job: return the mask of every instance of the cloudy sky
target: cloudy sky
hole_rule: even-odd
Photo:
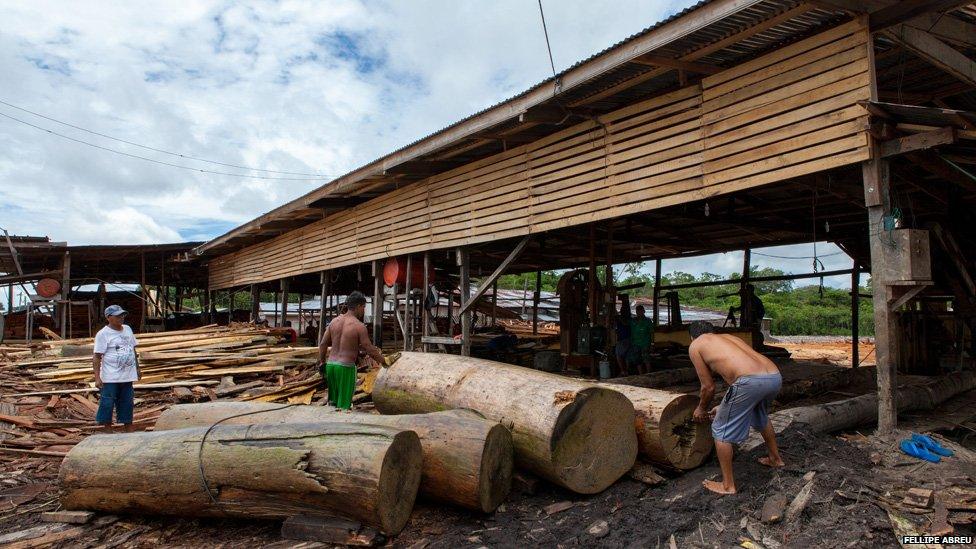
[[[297,2],[34,2],[0,1],[0,152],[0,226],[15,234],[45,235],[74,244],[171,242],[210,239],[339,175],[533,85],[551,74],[536,1],[524,0],[358,2],[343,0]],[[641,0],[544,0],[555,66],[559,71],[693,3]],[[726,273],[741,269],[741,253],[668,262],[664,270]],[[786,260],[756,256],[756,261],[797,272],[810,270],[810,259]],[[812,246],[765,250],[772,255],[811,256]],[[827,269],[851,266],[844,254],[822,259]],[[153,162],[110,152],[104,148],[157,161]],[[820,245],[819,253],[837,252],[832,246]],[[206,173],[198,170],[246,175],[250,177]],[[828,283],[846,285],[845,277]]]

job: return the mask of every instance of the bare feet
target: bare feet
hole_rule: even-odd
[[[702,483],[704,488],[717,494],[722,495],[728,495],[735,494],[736,490],[734,486],[727,488],[723,483],[716,481],[708,480],[704,480]]]
[[[785,464],[781,458],[774,461],[768,456],[763,456],[758,459],[759,463],[768,467],[783,467]]]

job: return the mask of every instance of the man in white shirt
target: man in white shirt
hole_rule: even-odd
[[[125,310],[118,305],[111,305],[103,311],[108,323],[95,336],[93,365],[95,382],[100,391],[99,405],[96,415],[96,422],[110,430],[112,425],[112,414],[114,408],[117,421],[124,425],[125,432],[133,432],[133,413],[134,401],[133,382],[141,378],[134,346],[138,344],[130,327],[124,324]]]

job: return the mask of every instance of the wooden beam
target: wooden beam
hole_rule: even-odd
[[[413,282],[412,278],[413,270],[413,255],[408,253],[406,263],[404,315],[404,351],[413,351],[412,343],[413,335],[413,319],[412,300]]]
[[[871,258],[876,350],[878,399],[878,433],[883,434],[892,433],[897,424],[897,373],[899,336],[897,319],[887,306],[893,292],[884,277],[888,253],[882,230],[884,219],[890,210],[890,162],[882,158],[879,144],[872,138],[872,160],[862,163],[862,173],[868,217],[869,239]]]
[[[966,176],[938,155],[933,154],[929,151],[920,151],[916,152],[907,153],[906,156],[913,164],[938,177],[954,184],[967,191],[972,192],[976,191],[976,181]]]
[[[462,295],[463,301],[458,314],[465,314],[476,301],[481,298],[492,285],[505,271],[510,265],[514,261],[521,255],[527,245],[531,240],[531,236],[527,236],[520,240],[508,255],[496,269],[485,279],[480,282],[478,287],[469,300]]]
[[[460,283],[461,301],[469,306],[474,301],[471,297],[470,274],[470,253],[467,247],[459,247],[457,251],[457,257],[460,269]],[[470,356],[471,352],[472,319],[472,311],[468,310],[466,313],[462,307],[461,319],[462,329],[462,345],[461,354],[464,356]]]
[[[650,66],[655,66],[676,69],[687,72],[710,75],[715,74],[724,70],[722,67],[678,59],[649,53],[633,59],[633,63]]]
[[[324,334],[330,302],[331,290],[331,274],[327,269],[320,272],[320,307],[319,322],[317,338],[317,344],[321,341]]]
[[[250,288],[251,302],[251,321],[257,324],[260,314],[260,292],[258,284],[251,284]]]
[[[929,32],[945,40],[967,47],[976,48],[976,26],[951,16],[946,16],[940,13],[924,13],[905,22],[904,24]],[[835,9],[857,14],[876,12],[884,8],[897,4],[900,0],[808,0],[813,4],[830,9]]]
[[[950,127],[946,127],[937,130],[913,134],[906,136],[888,140],[881,143],[880,148],[882,156],[885,158],[910,152],[929,149],[937,146],[951,144],[956,141],[956,132],[954,128]]]
[[[70,273],[71,269],[71,255],[69,251],[65,251],[63,257],[61,273],[62,277],[61,298],[61,303],[59,303],[60,329],[60,334],[62,338],[66,338],[70,337],[67,326],[70,319],[69,315],[71,287]],[[145,282],[145,258],[142,254],[143,282]],[[145,314],[141,315],[144,319]]]
[[[955,77],[968,86],[976,86],[976,63],[957,50],[947,45],[931,34],[923,30],[905,25],[897,25],[887,31],[887,35],[926,61]]]
[[[373,341],[376,346],[382,348],[382,327],[383,305],[383,277],[382,268],[379,260],[372,261],[372,272],[374,280],[374,286],[372,306],[373,330]]]
[[[430,335],[429,330],[430,315],[427,305],[427,297],[430,290],[430,285],[431,255],[429,250],[424,252],[423,257],[423,290],[420,300],[422,312],[421,313],[422,319],[421,338],[423,351],[428,351],[428,343],[423,341],[423,338]]]
[[[59,276],[62,271],[46,271],[13,275],[0,276],[0,284],[7,284],[32,281],[50,277]]]
[[[860,270],[857,262],[855,259],[851,275],[851,328],[852,342],[851,357],[852,355],[851,367],[856,368],[860,366],[859,347],[859,320],[860,316],[859,312],[860,284]]]
[[[289,292],[290,279],[286,277],[280,280],[281,302],[281,316],[277,326],[284,327],[288,314]]]
[[[902,0],[898,2],[871,13],[869,17],[869,25],[872,32],[880,31],[927,13],[939,13],[949,11],[970,4],[972,0]]]
[[[532,311],[533,327],[533,334],[538,334],[538,312],[541,295],[541,289],[542,271],[537,269],[536,274],[536,278],[535,289],[533,297],[533,307]]]
[[[653,291],[653,304],[652,321],[655,328],[659,325],[659,305],[662,270],[662,259],[657,259],[655,263],[655,279]]]

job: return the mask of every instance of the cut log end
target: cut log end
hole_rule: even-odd
[[[414,431],[402,431],[396,435],[384,457],[379,480],[379,503],[378,507],[383,531],[396,534],[406,525],[412,511],[421,479],[422,451],[419,438]]]
[[[486,439],[479,472],[479,504],[481,511],[488,513],[494,512],[496,508],[504,502],[510,492],[514,465],[512,437],[508,429],[497,423],[489,431]]]
[[[710,431],[710,425],[706,423],[698,423],[693,420],[693,413],[698,403],[698,398],[691,395],[685,395],[674,400],[663,410],[660,425],[660,438],[662,449],[667,457],[667,461],[675,468],[679,470],[689,470],[700,466],[710,455],[713,445],[713,441]]]
[[[635,461],[638,449],[632,421],[621,421],[626,417],[634,418],[634,406],[625,396],[615,391],[593,386],[577,392],[573,401],[562,410],[556,424],[551,442],[552,458],[556,474],[565,486],[579,493],[589,494],[601,492],[630,470]]]

